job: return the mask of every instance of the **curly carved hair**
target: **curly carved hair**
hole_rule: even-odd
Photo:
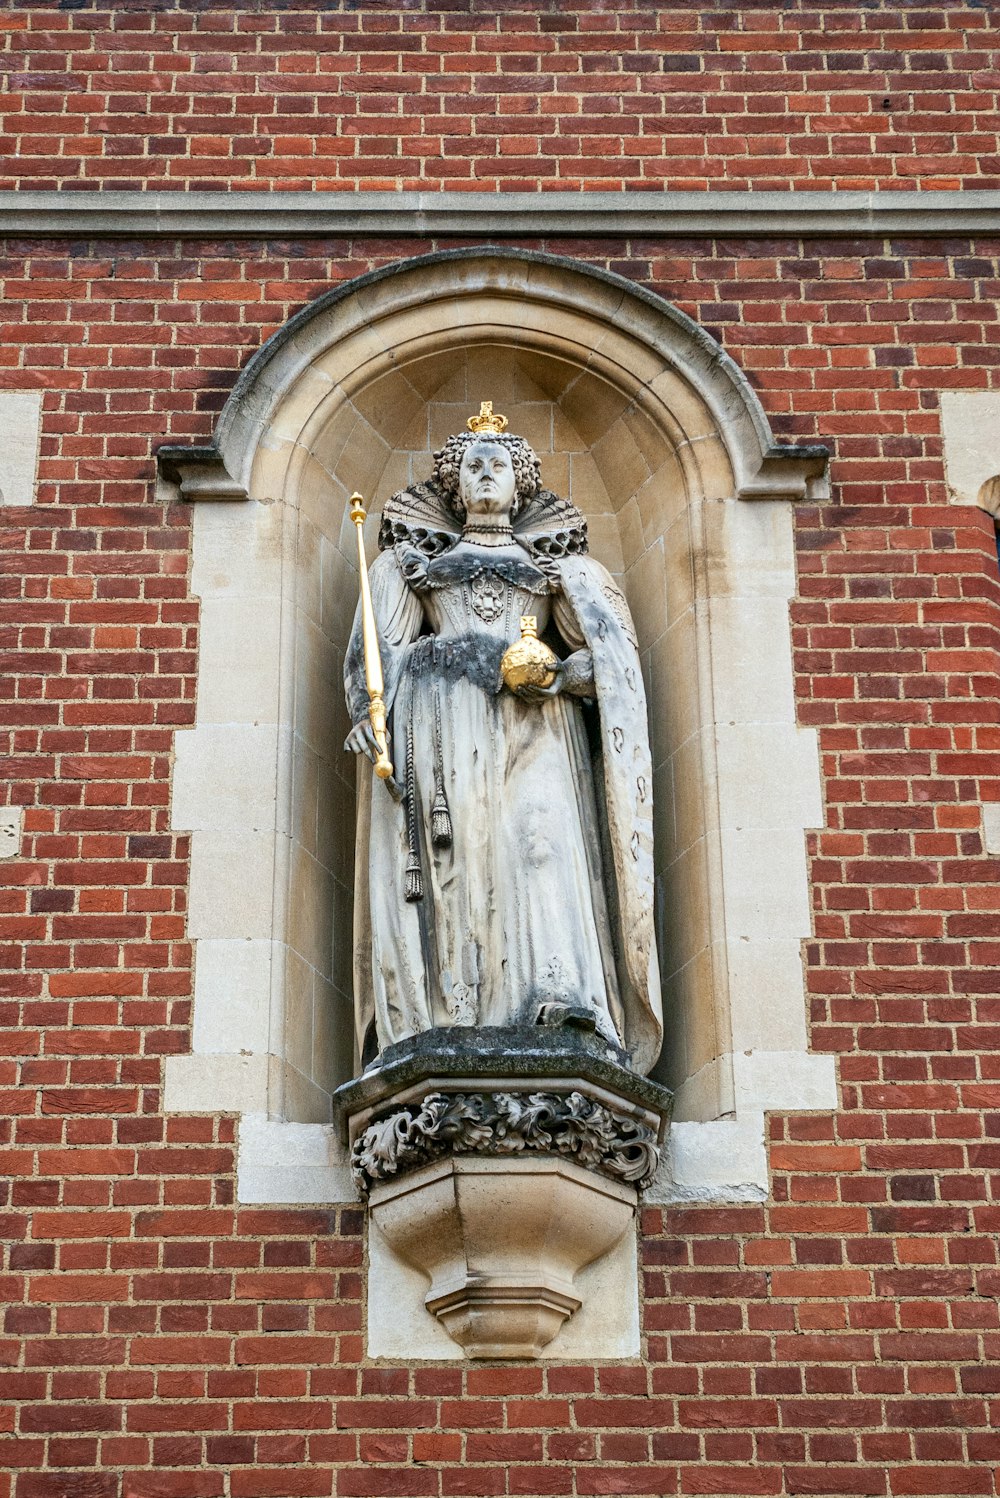
[[[524,438],[504,433],[482,437],[469,431],[450,436],[435,456],[431,480],[440,486],[456,513],[464,517],[464,506],[459,496],[459,471],[466,449],[478,441],[488,441],[504,447],[510,453],[515,480],[515,497],[511,513],[513,519],[528,501],[538,493],[541,486],[540,460]]]

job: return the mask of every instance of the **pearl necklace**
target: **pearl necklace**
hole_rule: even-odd
[[[462,539],[466,540],[475,545],[499,547],[509,545],[513,539],[513,528],[512,524],[479,525],[467,523],[463,528]]]

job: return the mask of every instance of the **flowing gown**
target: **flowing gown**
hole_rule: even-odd
[[[359,982],[371,986],[379,1048],[433,1027],[533,1025],[543,1004],[555,1001],[591,1010],[598,1033],[619,1044],[623,1031],[613,927],[602,865],[601,823],[582,701],[566,692],[540,702],[527,702],[500,685],[499,658],[520,632],[520,616],[533,614],[541,635],[551,618],[568,648],[581,648],[584,635],[561,594],[520,545],[478,547],[463,540],[434,561],[401,564],[394,551],[383,552],[371,568],[371,586],[390,704],[391,750],[403,796],[378,781],[371,786],[370,825],[359,824],[359,838],[367,838],[367,889],[358,888]],[[365,716],[358,624],[348,654],[348,696],[354,722]],[[372,1054],[371,1034],[362,1037],[366,1061]]]

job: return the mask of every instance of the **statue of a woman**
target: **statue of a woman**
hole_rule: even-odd
[[[633,627],[625,599],[606,570],[587,555],[586,524],[577,508],[540,487],[539,460],[524,440],[504,432],[506,420],[484,411],[436,454],[431,479],[394,496],[385,507],[370,584],[381,649],[396,782],[361,778],[355,902],[355,979],[359,1048],[364,1062],[413,1033],[450,1026],[523,1026],[568,1020],[593,1029],[644,1073],[657,1060],[662,1030],[653,919],[651,766],[643,686]],[[509,688],[501,681],[500,658],[519,634],[520,617],[530,615],[560,657],[552,685]],[[353,727],[345,747],[374,759],[375,741],[369,721],[359,610],[347,654],[344,678]]]

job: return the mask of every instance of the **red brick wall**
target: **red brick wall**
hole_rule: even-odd
[[[867,3],[670,3],[456,0],[244,6],[152,3],[94,9],[84,0],[10,7],[0,20],[9,90],[0,101],[0,146],[9,163],[0,186],[351,188],[448,188],[789,187],[995,186],[998,139],[995,7],[980,0],[949,4]]]
[[[771,1119],[773,1191],[766,1205],[645,1213],[645,1361],[598,1368],[363,1367],[360,1212],[234,1208],[231,1119],[165,1118],[158,1107],[162,1055],[188,1048],[190,965],[184,922],[188,848],[168,824],[171,733],[192,721],[198,609],[187,588],[189,510],[154,503],[151,452],[162,439],[204,441],[239,368],[267,335],[320,290],[373,266],[434,247],[427,241],[270,243],[9,241],[0,248],[0,387],[46,391],[38,506],[0,511],[6,550],[1,602],[4,774],[11,802],[30,805],[23,859],[0,862],[0,1140],[3,1321],[0,1325],[0,1498],[255,1498],[312,1495],[996,1494],[1000,1189],[1000,861],[983,856],[977,801],[1000,798],[1000,593],[992,525],[982,513],[946,504],[937,393],[1000,385],[995,243],[883,241],[543,243],[656,289],[710,329],[748,372],[780,437],[826,440],[833,450],[834,501],[797,510],[800,592],[793,607],[800,721],[821,731],[828,826],[811,840],[816,936],[807,946],[812,1046],[839,1056],[842,1111]],[[0,15],[10,86],[0,94],[0,146],[23,185],[556,186],[620,184],[660,186],[716,185],[989,185],[998,76],[985,53],[991,6],[676,7],[534,5],[495,14],[441,3],[411,9],[9,8]]]

